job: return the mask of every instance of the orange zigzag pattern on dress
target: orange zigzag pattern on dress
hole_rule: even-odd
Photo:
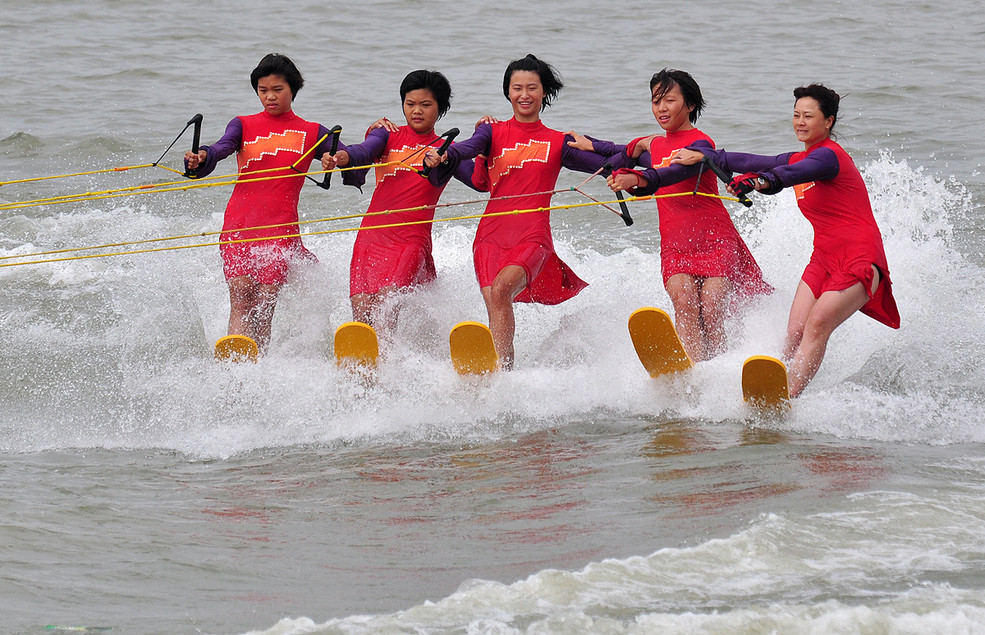
[[[671,150],[668,156],[662,158],[659,164],[653,166],[657,168],[662,168],[671,166],[671,160],[677,155],[680,150],[680,148]]]
[[[383,182],[385,178],[394,175],[400,171],[415,171],[423,168],[423,153],[418,153],[421,149],[428,146],[424,144],[406,145],[391,149],[380,161],[389,165],[387,165],[376,168],[376,175],[377,185]]]
[[[280,152],[292,152],[300,155],[305,147],[306,133],[302,131],[289,129],[281,133],[272,133],[268,135],[259,137],[250,142],[244,143],[242,151],[245,161],[241,162],[242,169],[248,168],[253,161],[260,161],[267,156],[275,156]]]
[[[815,180],[810,182],[797,184],[793,186],[795,194],[796,200],[801,200],[805,197],[806,191],[810,189],[816,185]]]
[[[490,168],[490,175],[496,175],[497,181],[514,169],[520,169],[528,162],[534,162],[547,163],[551,147],[551,141],[530,140],[529,142],[519,142],[511,148],[503,148],[500,154],[491,161]],[[500,167],[505,161],[505,167]]]

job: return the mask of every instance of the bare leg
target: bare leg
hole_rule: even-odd
[[[389,286],[381,289],[376,293],[357,294],[350,298],[353,312],[353,319],[371,326],[376,330],[391,331],[396,327],[398,309],[394,308],[387,310],[385,304],[389,297],[397,291],[397,287]]]
[[[481,291],[486,305],[490,329],[495,347],[503,369],[512,371],[514,358],[515,317],[513,307],[513,300],[527,285],[526,272],[521,266],[509,265],[500,270],[491,286],[482,287]]]
[[[868,302],[868,294],[862,283],[858,283],[844,290],[824,292],[813,304],[805,321],[800,342],[793,357],[788,374],[790,397],[797,397],[815,375],[823,359],[828,341],[834,330]],[[876,270],[873,282],[873,290],[878,286],[879,276]]]
[[[272,285],[258,284],[256,295],[256,303],[249,316],[249,321],[251,336],[257,343],[261,353],[265,352],[271,337],[272,321],[279,291],[279,285]]]
[[[279,285],[261,285],[248,276],[239,276],[228,281],[230,296],[230,314],[228,326],[228,335],[246,335],[256,342],[261,353],[265,352],[270,339],[273,314],[279,290]]]
[[[728,314],[729,301],[734,285],[730,279],[722,277],[704,278],[700,283],[701,324],[706,348],[706,360],[724,352],[726,345],[725,320]]]
[[[240,276],[228,280],[230,299],[230,313],[228,325],[228,335],[245,335],[250,336],[249,319],[250,312],[256,303],[257,284],[247,276]]]
[[[806,323],[812,309],[817,300],[810,288],[805,282],[800,281],[791,307],[788,319],[787,330],[783,353],[783,360],[788,361],[792,360],[802,340]]]
[[[363,293],[351,296],[350,300],[352,308],[353,320],[367,324],[372,325],[372,319],[379,302],[378,297],[374,294]]]
[[[668,279],[666,288],[674,306],[675,320],[675,326],[684,347],[690,358],[696,362],[705,360],[707,356],[706,344],[704,339],[701,316],[701,291],[699,279],[689,274],[677,274]]]

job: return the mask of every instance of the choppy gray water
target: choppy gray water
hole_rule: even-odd
[[[337,370],[329,354],[332,330],[350,317],[346,291],[352,232],[315,235],[305,241],[321,260],[284,291],[269,356],[253,367],[220,367],[210,361],[210,346],[224,331],[228,302],[214,247],[0,268],[0,633],[58,632],[49,626],[107,628],[126,633],[318,633],[985,632],[985,371],[982,159],[985,21],[977,4],[745,2],[605,6],[592,2],[359,2],[74,3],[1,1],[0,37],[7,62],[0,108],[0,181],[154,162],[195,112],[205,115],[203,143],[217,139],[230,117],[258,111],[247,76],[262,54],[280,50],[296,60],[308,82],[294,105],[301,117],[344,127],[343,140],[355,142],[379,115],[400,120],[397,86],[405,73],[421,66],[444,71],[455,89],[452,111],[438,126],[469,128],[479,115],[509,115],[500,82],[507,62],[530,51],[557,65],[568,85],[544,118],[548,125],[621,141],[655,130],[645,91],[649,75],[667,65],[691,71],[710,102],[699,125],[724,148],[768,152],[798,149],[789,124],[793,86],[820,80],[843,93],[840,139],[863,171],[886,244],[904,325],[896,332],[858,315],[837,331],[817,380],[783,421],[756,420],[741,404],[738,367],[748,354],[777,353],[794,287],[810,251],[810,229],[788,196],[757,200],[754,209],[729,208],[776,292],[733,329],[731,351],[674,381],[652,382],[639,367],[624,324],[640,305],[670,306],[660,283],[655,210],[638,203],[632,229],[594,207],[554,212],[555,239],[563,258],[592,285],[570,303],[518,309],[517,372],[464,383],[447,363],[447,331],[458,320],[485,318],[469,262],[474,220],[435,225],[436,285],[405,300],[393,350],[373,384]],[[0,217],[0,256],[215,231],[229,190],[214,188],[6,211]],[[0,201],[8,202],[171,179],[173,174],[152,169],[0,187]],[[370,194],[336,186],[302,193],[302,217],[310,220],[365,210]],[[177,169],[188,135],[161,162]],[[443,201],[470,200],[475,194],[450,185]],[[581,202],[574,192],[555,202]]]

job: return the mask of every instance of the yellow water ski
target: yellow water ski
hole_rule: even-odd
[[[334,354],[339,365],[362,366],[368,368],[375,368],[379,357],[379,348],[377,334],[371,326],[361,322],[347,322],[338,327],[335,332],[334,341]]]
[[[639,359],[651,377],[655,378],[666,374],[680,372],[691,368],[693,364],[685,351],[671,319],[666,312],[658,308],[645,307],[632,312],[628,325],[630,334]]]
[[[476,322],[466,321],[458,324],[451,330],[449,339],[452,362],[457,372],[464,375],[473,374],[484,374],[497,371],[500,366],[490,330],[486,325]]]
[[[788,408],[790,404],[786,368],[782,361],[768,356],[752,356],[744,362],[742,372],[742,383],[744,400],[757,408],[778,410]]]
[[[216,342],[214,356],[217,361],[232,362],[241,362],[245,361],[256,362],[258,358],[259,352],[257,343],[250,337],[243,335],[228,335],[221,338]]]

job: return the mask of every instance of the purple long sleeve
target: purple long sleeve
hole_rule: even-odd
[[[625,147],[608,142],[604,142],[588,137],[593,143],[594,151],[587,151],[574,148],[568,145],[568,141],[573,141],[573,137],[565,135],[561,156],[563,166],[571,170],[588,173],[594,173],[607,164],[611,163],[614,170],[625,166]]]
[[[474,191],[481,192],[485,191],[475,186],[472,179],[475,166],[474,160],[465,160],[460,162],[455,170],[454,177]]]
[[[389,138],[389,132],[384,128],[376,128],[368,133],[364,141],[360,143],[350,145],[345,148],[349,156],[349,161],[347,167],[364,166],[373,165],[382,155]],[[361,189],[366,180],[369,168],[357,170],[346,170],[341,174],[348,175],[352,183],[344,182],[355,185]]]
[[[616,144],[611,141],[598,139],[587,135],[585,136],[592,142],[594,152],[607,158],[604,163],[608,163],[612,165],[612,169],[628,168],[633,166],[637,162],[626,155],[626,145],[622,144]],[[649,156],[647,152],[646,156]]]
[[[228,123],[223,135],[215,144],[199,146],[206,151],[206,159],[193,173],[196,179],[207,176],[213,172],[220,161],[241,149],[243,132],[242,123],[239,117],[235,117]],[[325,153],[330,151],[332,136],[329,130],[323,125],[319,125],[319,138],[326,137],[313,151],[312,158],[318,160]],[[363,184],[351,171],[343,172],[343,184],[359,187]],[[338,150],[349,150],[344,144],[339,143]]]
[[[837,156],[831,149],[824,147],[815,149],[798,162],[791,164],[790,159],[795,153],[788,153],[772,156],[714,150],[699,147],[695,144],[691,149],[700,151],[725,170],[734,173],[744,173],[753,172],[761,175],[768,179],[773,187],[765,193],[775,193],[786,187],[807,182],[832,179],[839,173],[839,164]]]
[[[635,196],[647,196],[653,194],[661,187],[672,185],[696,176],[701,170],[700,164],[687,166],[680,164],[672,164],[666,167],[654,168],[651,162],[647,160],[646,164],[651,166],[641,171],[641,175],[647,180],[647,186],[632,189],[630,193]],[[703,151],[713,149],[711,144],[703,139],[693,143],[689,148]]]
[[[792,164],[783,164],[776,167],[765,176],[782,187],[788,187],[796,184],[817,181],[829,180],[838,175],[840,168],[839,160],[834,151],[827,147],[823,147],[812,151],[801,160]],[[788,160],[793,153],[788,153]]]
[[[448,159],[452,161],[461,161],[467,159],[473,159],[480,154],[488,154],[492,136],[492,131],[491,124],[485,123],[479,125],[469,139],[457,142],[448,148]]]

